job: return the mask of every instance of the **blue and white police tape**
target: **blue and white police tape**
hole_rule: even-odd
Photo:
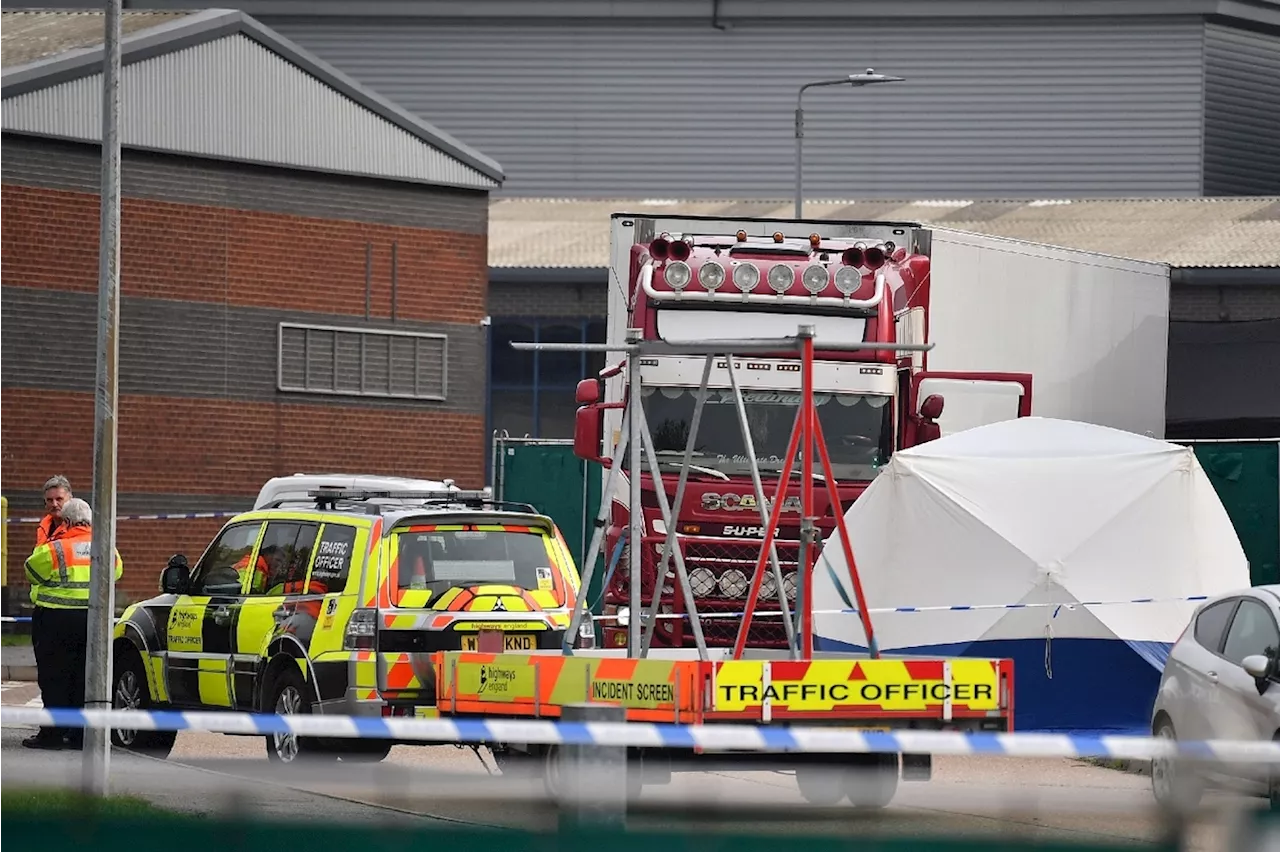
[[[867,608],[870,614],[954,612],[996,610],[1034,609],[1075,609],[1107,606],[1195,602],[1208,600],[1208,595],[1160,598],[1146,598],[1100,601],[1041,602],[1033,603],[910,606]],[[698,613],[701,620],[740,618],[744,616],[744,611]],[[814,615],[858,614],[859,610],[852,608],[818,609],[813,611]],[[780,617],[784,614],[778,610],[756,610],[754,617]],[[689,617],[687,613],[660,613],[655,616],[659,619],[685,619]],[[610,621],[618,619],[618,615],[594,615],[596,621]]]
[[[0,618],[0,623],[32,623],[32,616],[5,616]],[[117,623],[121,620],[117,618],[113,619],[113,623]]]
[[[42,709],[22,707],[0,707],[0,725],[112,728],[131,730],[201,731],[248,735],[296,734],[305,736],[380,739],[434,743],[506,743],[619,746],[682,749],[729,749],[777,753],[902,753],[948,755],[986,755],[1040,758],[1102,758],[1144,760],[1175,757],[1198,761],[1223,761],[1258,764],[1280,763],[1280,741],[1181,741],[1152,737],[1026,733],[1006,734],[908,730],[881,732],[832,727],[783,727],[734,724],[688,725],[641,723],[570,722],[492,718],[432,719],[162,711]]]
[[[232,511],[146,514],[118,515],[116,521],[184,520],[215,519],[229,518],[242,513],[247,510]],[[41,522],[42,517],[6,517],[4,523],[13,524],[32,524]]]

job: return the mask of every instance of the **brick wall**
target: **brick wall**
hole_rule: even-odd
[[[271,476],[307,471],[346,471],[454,478],[467,488],[483,485],[486,449],[482,396],[466,390],[483,371],[478,325],[487,312],[486,195],[428,187],[416,187],[126,152],[122,228],[121,292],[131,318],[121,339],[122,384],[119,405],[118,498],[122,512],[145,513],[241,508]],[[6,138],[2,202],[3,284],[6,294],[0,482],[14,516],[39,514],[39,485],[54,472],[69,475],[80,497],[91,495],[93,431],[92,301],[97,285],[99,201],[90,184],[97,153],[87,146]],[[368,327],[449,331],[451,378],[456,360],[458,390],[444,403],[283,393],[274,390],[274,322],[304,314],[309,322],[366,326],[366,249],[371,244],[373,261],[368,280]],[[155,593],[159,571],[172,553],[199,555],[223,521],[120,521],[118,545],[126,566],[120,598],[137,599]],[[35,534],[28,524],[11,526],[7,577],[15,597],[25,597],[22,565]],[[237,324],[270,341],[252,350],[236,342]],[[182,326],[187,345],[141,320]],[[392,244],[396,252],[393,313]]]
[[[121,214],[121,292],[125,295],[365,316],[366,244],[374,243],[370,316],[391,317],[391,244],[396,243],[396,318],[477,324],[486,313],[486,237],[478,235],[195,205],[125,198]],[[97,292],[99,200],[93,194],[4,184],[3,266],[6,285],[86,292]]]

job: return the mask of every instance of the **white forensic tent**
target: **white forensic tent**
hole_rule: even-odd
[[[1211,484],[1189,448],[1114,429],[1077,422],[1030,417],[993,423],[897,453],[845,515],[868,608],[1004,605],[1009,608],[873,614],[872,621],[880,651],[1014,658],[1015,725],[1022,730],[1125,730],[1145,728],[1167,650],[1185,628],[1198,602],[1164,600],[1213,594],[1250,585],[1248,564],[1236,533]],[[838,610],[854,599],[837,532],[827,542],[814,575],[814,610]],[[866,643],[856,614],[815,614],[815,632],[819,650],[861,649]],[[1020,607],[1016,605],[1124,601],[1156,598],[1156,602],[1093,606]]]

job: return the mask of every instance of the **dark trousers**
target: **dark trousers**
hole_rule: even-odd
[[[87,640],[87,609],[56,609],[36,606],[32,616],[32,638],[37,667],[37,678],[44,708],[80,708],[84,707]],[[75,742],[83,741],[83,729],[42,728],[39,736],[53,738],[67,738]]]

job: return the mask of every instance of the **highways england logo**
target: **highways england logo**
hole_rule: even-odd
[[[514,670],[492,665],[480,665],[479,670],[479,682],[477,694],[506,693],[510,691],[517,675]]]

